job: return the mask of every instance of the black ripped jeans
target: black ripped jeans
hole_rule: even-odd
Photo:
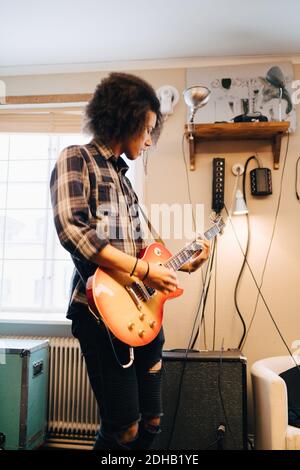
[[[143,419],[159,417],[162,415],[161,388],[162,370],[155,372],[149,372],[149,369],[162,359],[162,350],[164,342],[163,328],[158,335],[150,344],[134,348],[134,354],[135,358],[133,364],[127,368],[122,368],[118,362],[126,365],[129,361],[129,346],[119,340],[110,333],[110,338],[105,326],[101,321],[99,325],[90,312],[84,307],[73,316],[72,333],[79,341],[86,364],[90,382],[99,407],[101,422],[94,449],[141,448],[149,448],[154,437],[160,430],[159,426],[153,426],[145,430]],[[134,422],[139,422],[139,434],[137,440],[129,444],[121,444],[118,437],[122,431],[127,430]]]

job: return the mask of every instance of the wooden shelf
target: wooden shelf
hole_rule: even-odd
[[[287,133],[290,123],[287,121],[282,121],[280,122],[258,122],[236,123],[215,123],[195,124],[185,125],[185,133],[189,142],[190,164],[190,170],[195,170],[195,145],[197,142],[210,141],[218,141],[222,140],[226,141],[235,140],[270,140],[272,145],[274,170],[279,168],[281,144],[282,137]]]

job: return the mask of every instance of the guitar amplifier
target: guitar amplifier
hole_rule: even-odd
[[[247,410],[246,387],[246,360],[238,350],[203,352],[190,351],[187,356],[185,350],[163,351],[163,404],[162,431],[157,437],[154,443],[154,449],[199,450],[230,449],[238,450],[247,449]]]
[[[49,358],[49,342],[45,340],[13,339],[1,337],[0,342],[0,448],[7,450],[27,450],[37,448],[44,442],[47,419],[48,362]]]

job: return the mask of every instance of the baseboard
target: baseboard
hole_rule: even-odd
[[[51,438],[47,440],[43,446],[43,450],[63,449],[74,450],[88,450],[88,451],[92,450],[94,442],[94,438],[93,440],[84,440],[76,439],[78,440],[72,439],[55,438]]]

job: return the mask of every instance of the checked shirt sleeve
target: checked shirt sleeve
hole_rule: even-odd
[[[54,223],[61,245],[77,259],[91,261],[92,257],[108,244],[109,240],[96,231],[96,222],[92,215],[88,202],[89,198],[89,177],[87,165],[82,155],[78,146],[71,146],[62,151],[51,174],[50,187],[52,205],[54,217]]]

